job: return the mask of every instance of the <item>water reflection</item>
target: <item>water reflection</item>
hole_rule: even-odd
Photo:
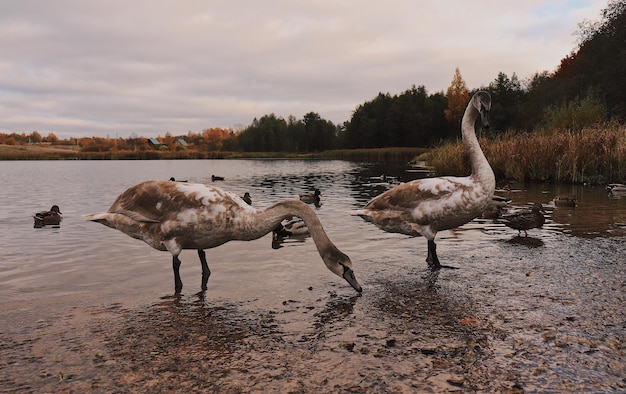
[[[626,219],[626,199],[610,195],[604,186],[563,185],[543,184],[525,184],[508,182],[501,184],[497,190],[496,195],[509,199],[508,210],[527,208],[534,203],[542,203],[547,210],[545,228],[549,231],[558,231],[577,236],[588,237],[626,235],[625,227]],[[359,208],[363,207],[369,200],[394,186],[394,183],[376,182],[371,182],[382,174],[391,176],[403,182],[424,178],[432,175],[427,167],[418,171],[413,163],[395,163],[363,163],[354,170],[351,184],[355,205]],[[577,201],[577,206],[556,206],[553,200],[558,196],[570,196]]]

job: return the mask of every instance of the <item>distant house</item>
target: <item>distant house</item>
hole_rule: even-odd
[[[148,140],[151,145],[155,147],[159,147],[161,144],[158,140],[157,138],[149,138]]]
[[[188,144],[183,138],[179,138],[176,140],[179,145],[183,147],[187,147],[188,145]]]

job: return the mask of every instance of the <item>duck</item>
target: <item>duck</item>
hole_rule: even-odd
[[[435,238],[438,232],[458,227],[480,216],[493,197],[496,183],[494,174],[480,146],[475,133],[475,124],[479,118],[483,127],[489,127],[488,117],[491,106],[491,97],[487,91],[478,91],[469,101],[462,120],[461,131],[464,146],[469,155],[472,170],[471,175],[464,177],[455,177],[451,176],[419,179],[400,184],[370,200],[358,214],[366,221],[374,224],[385,232],[399,233],[414,237],[423,235],[427,240],[427,256],[426,261],[431,269],[455,268],[441,265],[436,250]]]
[[[249,192],[245,192],[243,196],[242,195],[242,200],[246,202],[248,205],[252,205],[252,200]]]
[[[170,177],[169,180],[173,182],[189,182],[186,180],[177,180],[173,177]]]
[[[307,194],[299,195],[299,199],[304,202],[308,204],[315,204],[316,206],[321,203],[320,202],[320,197],[322,194],[320,190],[316,188],[313,194]]]
[[[494,195],[491,200],[490,205],[496,205],[502,207],[507,206],[511,201],[511,199],[502,196],[496,195]]]
[[[483,211],[481,215],[482,219],[495,219],[499,218],[506,209],[505,207],[509,204],[511,200],[507,198],[502,196],[494,195]]]
[[[553,198],[553,202],[555,206],[562,206],[573,207],[577,206],[577,201],[575,197],[576,196],[564,195],[558,195]]]
[[[211,178],[213,182],[218,181],[224,181],[225,178],[222,176],[220,176],[212,175]]]
[[[280,238],[297,237],[305,237],[310,235],[309,229],[304,221],[299,218],[291,218],[280,223],[273,231],[273,238],[276,239]]]
[[[614,183],[607,185],[606,189],[607,189],[609,195],[615,197],[625,197],[626,195],[626,184],[617,183]]]
[[[489,204],[482,213],[481,216],[484,219],[490,219],[494,220],[499,218],[502,214],[502,206],[494,204]]]
[[[528,235],[527,230],[542,227],[545,222],[545,218],[544,216],[545,210],[542,204],[536,203],[529,209],[525,209],[515,212],[503,215],[499,220],[500,222],[513,229],[518,230],[518,236],[521,235],[521,231],[524,231],[526,238]]]
[[[85,220],[96,222],[120,231],[133,238],[143,241],[156,250],[169,252],[172,256],[172,263],[174,274],[175,293],[179,294],[183,287],[179,271],[181,263],[179,256],[183,249],[197,249],[202,269],[201,291],[207,290],[207,283],[211,273],[207,262],[205,249],[215,248],[230,241],[248,241],[258,239],[272,231],[282,220],[296,216],[301,218],[306,224],[316,247],[324,263],[330,271],[346,280],[357,292],[362,293],[362,288],[355,277],[350,258],[336,247],[328,237],[318,217],[308,205],[296,199],[284,200],[261,210],[255,209],[236,194],[214,186],[194,183],[184,183],[165,181],[145,181],[129,188],[120,194],[110,208],[105,212],[82,215]]]
[[[53,205],[49,211],[41,211],[37,213],[33,216],[34,220],[34,228],[39,228],[43,227],[47,225],[51,225],[58,226],[62,220],[62,214],[58,205]]]

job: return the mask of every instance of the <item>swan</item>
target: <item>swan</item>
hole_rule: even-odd
[[[46,225],[59,225],[62,220],[62,214],[58,205],[53,205],[49,211],[41,211],[37,213],[33,216],[34,220],[34,228],[40,228]]]
[[[319,189],[315,189],[313,194],[304,194],[299,196],[300,200],[308,204],[313,204],[317,206],[320,204],[320,196],[322,195],[320,190]]]
[[[100,223],[120,231],[133,238],[142,240],[155,249],[170,252],[172,256],[176,293],[180,293],[183,286],[179,272],[181,262],[178,256],[183,249],[197,249],[202,268],[202,290],[206,290],[208,279],[211,273],[207,263],[205,249],[213,248],[233,240],[247,241],[257,239],[272,231],[283,219],[298,216],[305,221],[320,255],[329,270],[346,280],[358,292],[363,291],[354,275],[350,258],[339,250],[329,239],[318,218],[310,207],[298,200],[285,200],[262,210],[258,210],[249,205],[235,194],[214,186],[200,184],[163,181],[145,181],[129,188],[119,195],[107,212],[83,215],[84,219]]]
[[[545,210],[541,203],[535,203],[531,208],[508,214],[503,215],[499,220],[502,223],[511,228],[518,230],[518,235],[520,235],[522,230],[527,237],[528,235],[527,230],[534,228],[541,228],[545,222],[545,218],[544,216]]]
[[[427,240],[428,249],[426,261],[432,269],[451,268],[440,264],[436,251],[435,239],[437,232],[458,227],[481,215],[486,206],[492,199],[495,189],[495,176],[480,146],[475,133],[475,123],[479,117],[484,127],[488,127],[488,116],[491,106],[491,97],[486,91],[479,91],[471,99],[464,113],[461,127],[463,144],[469,155],[472,172],[468,177],[444,177],[420,179],[398,185],[371,200],[359,214],[363,219],[374,224],[384,231],[412,236],[424,236]]]

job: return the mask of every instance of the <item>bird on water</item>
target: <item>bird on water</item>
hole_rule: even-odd
[[[53,205],[49,211],[42,211],[37,213],[33,216],[34,222],[34,228],[41,228],[47,225],[58,226],[62,220],[62,214],[58,205]]]
[[[365,220],[371,222],[386,232],[399,233],[411,236],[424,236],[427,240],[428,251],[426,261],[431,269],[452,268],[440,264],[436,251],[435,237],[439,231],[456,228],[480,216],[494,195],[495,187],[495,176],[479,144],[475,131],[475,124],[479,119],[486,129],[489,125],[488,118],[491,107],[491,98],[488,92],[478,91],[471,99],[465,111],[461,126],[463,144],[469,156],[471,167],[471,175],[464,177],[455,177],[451,176],[420,179],[398,185],[371,200],[359,214]]]
[[[315,213],[307,204],[295,199],[282,201],[262,210],[255,209],[235,194],[217,187],[201,184],[164,181],[146,181],[129,188],[119,195],[107,212],[84,215],[85,220],[97,222],[118,230],[133,238],[142,240],[155,249],[171,252],[175,283],[175,292],[179,294],[183,286],[179,271],[181,263],[179,256],[183,249],[197,249],[202,268],[202,290],[206,290],[209,277],[211,273],[207,263],[205,249],[213,248],[233,240],[247,241],[257,239],[269,233],[284,219],[294,216],[300,217],[305,222],[313,240],[323,261],[329,270],[343,278],[359,293],[362,289],[355,277],[350,258],[339,250],[328,237]]]
[[[313,193],[299,195],[299,199],[304,202],[308,204],[313,204],[317,206],[320,204],[320,198],[322,194],[320,190],[316,188]]]

